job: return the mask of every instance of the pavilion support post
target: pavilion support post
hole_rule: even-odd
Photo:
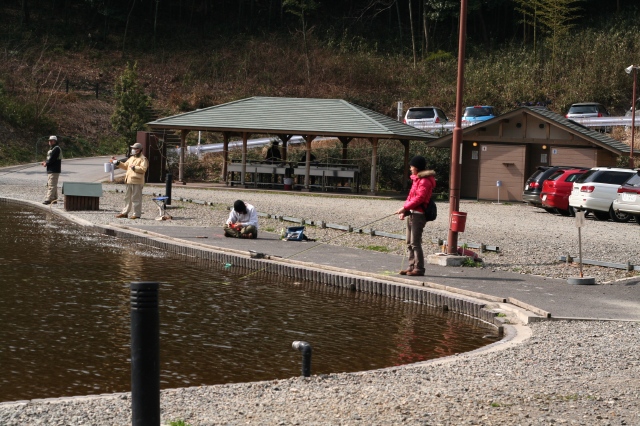
[[[371,138],[370,141],[372,145],[371,171],[371,175],[370,192],[371,196],[376,194],[377,166],[378,138]]]
[[[248,136],[247,132],[243,132],[242,135],[242,165],[241,180],[240,182],[241,186],[246,187],[245,182],[246,169],[247,153],[247,148]]]
[[[186,137],[189,131],[185,130],[181,130],[180,137],[180,144],[181,150],[180,148],[179,168],[179,172],[178,181],[183,185],[185,185],[184,176],[184,168],[186,153]]]
[[[229,133],[227,132],[223,132],[223,159],[222,174],[222,178],[223,182],[227,183],[228,179],[227,177],[228,171],[229,143]]]
[[[306,155],[305,174],[304,187],[303,192],[310,192],[310,174],[311,152],[311,142],[315,136],[311,135],[306,135],[304,136],[306,143],[305,142]]]
[[[408,189],[409,171],[409,158],[410,140],[400,140],[400,141],[404,147],[403,173],[402,178],[402,188],[404,192]]]
[[[285,162],[287,161],[287,150],[288,142],[290,139],[292,135],[282,134],[280,134],[276,135],[280,138],[283,143],[283,148],[281,153],[282,157],[282,161]]]
[[[345,163],[348,157],[348,146],[349,142],[354,138],[342,136],[338,138],[341,141],[342,145],[342,161]]]

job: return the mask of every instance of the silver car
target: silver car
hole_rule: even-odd
[[[586,118],[609,117],[610,115],[609,113],[603,105],[599,103],[589,102],[584,103],[576,103],[571,105],[565,117],[569,119],[576,118]],[[608,127],[604,127],[600,128],[593,129],[602,132],[610,132],[612,128]]]
[[[621,211],[616,211],[613,207],[613,201],[617,198],[618,192],[618,188],[637,172],[631,169],[598,167],[591,169],[578,178],[573,184],[572,191],[569,198],[569,206],[575,210],[583,210],[593,213],[594,217],[599,220],[606,220],[610,219],[617,222],[625,222],[630,220],[631,215]]]
[[[639,97],[636,101],[635,108],[636,115],[636,119],[640,118],[640,117],[638,117],[640,110],[640,99]],[[630,107],[628,111],[625,114],[626,117],[632,117],[633,107]]]
[[[639,172],[631,176],[632,177],[617,189],[617,197],[613,202],[613,211],[630,214],[635,218],[636,223],[640,225],[640,177]]]
[[[424,107],[412,107],[407,110],[403,122],[406,124],[426,131],[433,130],[433,126],[426,127],[426,125],[440,124],[444,124],[449,121],[443,110],[434,106],[426,106]]]

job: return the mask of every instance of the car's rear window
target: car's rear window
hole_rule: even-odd
[[[571,114],[580,114],[593,113],[597,113],[598,109],[597,105],[585,105],[581,106],[571,106],[568,113]]]
[[[528,182],[530,182],[537,181],[544,172],[547,169],[538,169],[529,177]]]
[[[565,182],[574,182],[584,174],[582,173],[572,173],[574,174],[570,174],[565,180]]]
[[[492,113],[489,109],[481,107],[469,107],[465,109],[464,116],[469,117],[476,117],[487,116],[492,115]]]
[[[558,178],[564,174],[564,172],[562,171],[557,171],[553,173],[546,179],[554,181],[558,179]]]
[[[407,113],[407,119],[421,119],[434,118],[435,113],[433,108],[430,108],[426,109],[410,109]]]
[[[625,185],[636,187],[640,186],[640,176],[637,174],[635,174],[631,176],[631,177],[626,183],[625,181]]]
[[[632,172],[627,172],[604,170],[590,170],[575,181],[578,183],[589,183],[589,182],[610,184],[621,185],[627,181],[631,177]]]

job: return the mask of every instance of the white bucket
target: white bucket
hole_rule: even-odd
[[[114,171],[114,166],[112,163],[108,162],[109,163],[104,163],[104,172],[106,173],[110,173]]]

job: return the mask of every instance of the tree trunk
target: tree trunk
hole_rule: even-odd
[[[490,48],[490,44],[489,37],[487,32],[486,25],[483,14],[481,8],[478,8],[477,14],[478,18],[478,22],[479,22],[482,35],[482,38],[485,45],[485,47],[488,51]]]
[[[401,18],[399,1],[396,1],[396,9],[397,13],[398,27],[400,39],[399,40],[401,48],[403,44],[402,41],[403,37],[402,36],[402,27]]]
[[[427,57],[428,56],[429,48],[429,23],[427,17],[427,9],[426,4],[424,4],[423,11],[423,28],[424,44],[424,48],[423,59]]]
[[[28,26],[30,23],[30,16],[29,9],[28,0],[22,0],[21,9],[21,26],[24,27]]]
[[[154,22],[153,35],[153,47],[154,51],[156,47],[157,29],[157,24],[158,14],[159,4],[160,0],[155,0]]]
[[[123,42],[122,55],[124,58],[125,52],[125,46],[128,28],[130,20],[135,4],[135,0],[132,0],[132,5],[128,15],[125,27],[125,33],[124,31]]]
[[[412,4],[411,0],[408,0],[409,12],[410,25],[411,39],[412,44],[413,62],[413,68],[415,69],[417,66],[417,57],[415,38],[414,27],[412,15]]]

